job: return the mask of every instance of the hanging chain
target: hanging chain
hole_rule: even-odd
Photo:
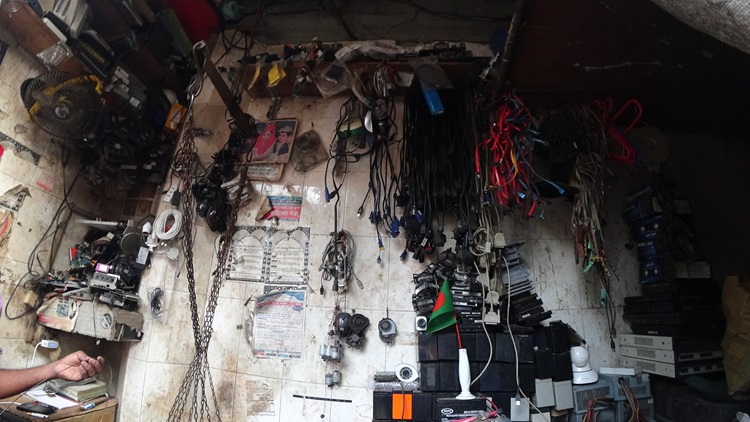
[[[217,256],[217,267],[213,274],[213,279],[202,325],[199,320],[195,283],[193,255],[193,214],[195,203],[192,191],[192,171],[197,155],[194,137],[193,101],[200,91],[202,74],[201,65],[196,56],[198,72],[188,88],[189,104],[180,135],[180,141],[174,161],[183,190],[183,198],[182,203],[184,220],[182,245],[185,257],[191,316],[195,346],[195,353],[169,414],[168,421],[181,421],[189,397],[193,396],[187,416],[189,420],[212,421],[211,413],[206,388],[206,382],[210,386],[211,394],[216,420],[221,421],[218,403],[208,360],[208,350],[213,331],[213,321],[221,287],[224,283],[227,275],[226,266],[232,239],[235,232],[237,213],[241,203],[241,194],[245,189],[247,170],[245,166],[240,166],[240,175],[239,194],[234,199],[228,219],[227,230],[221,235],[220,246]]]

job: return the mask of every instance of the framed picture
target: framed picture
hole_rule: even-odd
[[[250,144],[244,144],[242,152],[248,156],[251,163],[271,163],[276,164],[287,163],[290,157],[294,139],[296,135],[297,123],[297,119],[281,119],[257,123],[258,138],[252,149]]]

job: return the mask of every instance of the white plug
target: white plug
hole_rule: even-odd
[[[176,191],[177,191],[178,187],[177,185],[173,185],[166,193],[163,197],[163,201],[166,202],[171,202],[172,198]]]
[[[59,343],[56,341],[43,339],[39,344],[41,347],[49,349],[56,349],[59,347]]]
[[[35,347],[30,361],[27,361],[27,368],[33,364],[37,350],[40,346],[44,348],[51,349],[56,349],[59,347],[59,343],[57,341],[44,339],[37,343]]]
[[[495,233],[492,240],[493,242],[493,246],[496,248],[502,248],[506,246],[507,244],[504,234],[502,232],[498,232],[496,233]]]

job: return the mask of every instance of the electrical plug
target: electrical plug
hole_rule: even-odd
[[[400,223],[398,219],[394,219],[391,224],[390,227],[390,233],[393,238],[395,238],[399,236],[400,232],[399,227],[400,229]]]
[[[424,262],[425,257],[424,254],[424,247],[420,245],[414,253],[412,257],[412,258],[417,260],[421,263]]]
[[[44,348],[51,349],[56,349],[59,347],[59,343],[57,341],[44,339],[39,343],[39,346]]]

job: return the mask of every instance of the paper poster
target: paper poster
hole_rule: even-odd
[[[268,196],[272,210],[263,217],[266,219],[276,217],[282,221],[288,221],[299,222],[300,220],[303,198],[296,196]]]
[[[252,163],[284,163],[288,162],[295,137],[298,122],[294,119],[281,119],[264,122],[256,122],[256,127],[258,132],[258,136],[253,143],[248,141],[241,146],[241,153],[246,154],[252,152],[250,159]]]
[[[230,250],[228,279],[241,281],[262,282],[266,284],[265,291],[292,289],[305,289],[308,282],[308,270],[310,231],[310,227],[300,227],[289,230],[280,230],[267,226],[238,226]]]
[[[284,359],[300,359],[303,351],[305,304],[305,291],[286,290],[268,293],[258,298],[256,302],[253,337],[253,345],[254,355],[258,357],[276,357]]]
[[[249,164],[247,172],[248,179],[256,181],[270,181],[275,182],[281,179],[284,167],[284,164]]]

